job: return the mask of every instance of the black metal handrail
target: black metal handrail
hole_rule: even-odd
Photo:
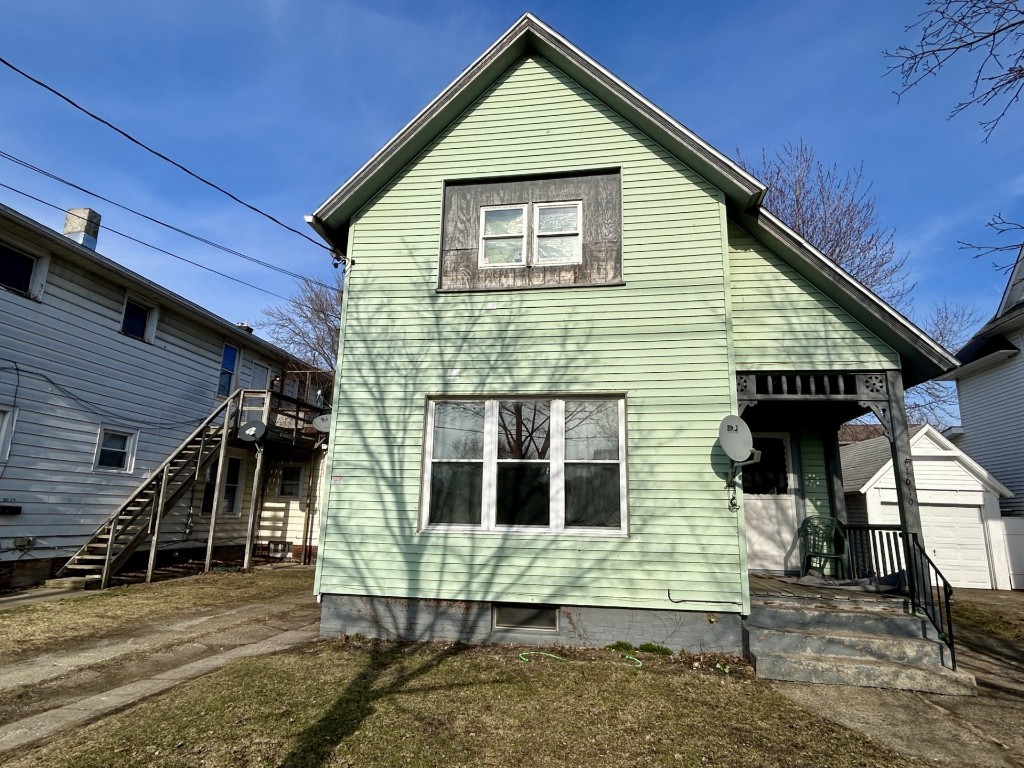
[[[908,547],[902,529],[897,525],[847,525],[846,529],[852,575],[856,578],[894,579],[901,589],[908,592],[913,610],[924,613],[949,649],[952,669],[957,669],[951,609],[952,587],[922,546],[916,534],[910,534]]]

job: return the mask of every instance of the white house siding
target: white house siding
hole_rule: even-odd
[[[997,365],[962,377],[957,382],[961,419],[965,429],[958,446],[1014,493],[1014,498],[1001,500],[1003,514],[1024,515],[1024,440],[1024,354],[1016,354]],[[1021,331],[1017,331],[1007,337],[1019,348],[1024,344]]]
[[[77,256],[54,250],[40,301],[0,289],[0,409],[16,409],[17,419],[7,460],[0,460],[0,499],[22,508],[19,515],[0,515],[0,561],[58,557],[70,555],[215,407],[224,340],[243,349],[238,373],[245,378],[253,357],[267,358],[211,324],[195,322],[178,307],[167,305],[125,276],[121,284],[109,274],[98,275]],[[95,470],[94,465],[100,432],[104,427],[138,434],[130,472]],[[156,332],[152,344],[120,333],[126,289],[133,299],[159,308]],[[166,520],[162,541],[205,538],[205,528],[188,519],[187,508],[192,498],[187,496],[180,513]],[[14,549],[15,537],[30,537],[30,547]],[[4,240],[17,248],[21,243],[10,235]],[[43,239],[36,235],[34,253]],[[223,534],[234,536],[227,524]]]

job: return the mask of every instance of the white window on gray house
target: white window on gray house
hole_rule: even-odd
[[[251,366],[250,381],[250,388],[254,390],[267,390],[269,386],[270,374],[270,370],[269,366],[259,362],[254,361]]]
[[[17,411],[13,407],[5,406],[0,406],[0,462],[6,462],[9,458]]]
[[[529,398],[481,400],[435,400],[428,403],[424,474],[422,529],[625,534],[627,530],[625,435],[625,403],[624,398],[582,397],[578,398]]]
[[[48,267],[49,257],[31,255],[0,242],[0,288],[37,299],[41,295]]]
[[[137,433],[113,429],[101,428],[95,461],[95,469],[131,472],[132,463]]]
[[[219,509],[218,516],[232,516],[236,517],[241,516],[242,486],[244,462],[241,457],[229,456],[225,467],[223,492]],[[211,464],[208,470],[203,492],[203,498],[200,512],[201,516],[210,516],[213,507],[218,467],[218,463],[215,459]]]
[[[302,469],[301,465],[285,465],[281,468],[278,492],[279,497],[299,497],[301,488]]]
[[[227,397],[233,390],[234,381],[239,357],[239,352],[238,348],[226,343],[223,348],[221,370],[217,392],[220,397]]]
[[[148,335],[151,317],[151,308],[132,299],[126,298],[122,316],[121,331],[124,335],[141,340],[150,340]]]

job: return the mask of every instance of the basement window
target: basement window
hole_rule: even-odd
[[[492,623],[494,629],[512,629],[553,632],[558,632],[558,608],[554,606],[523,604],[492,604]]]

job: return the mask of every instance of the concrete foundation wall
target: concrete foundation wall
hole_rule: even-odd
[[[692,652],[711,651],[740,655],[743,649],[741,622],[739,614],[575,606],[558,606],[558,629],[548,630],[496,628],[492,626],[492,602],[448,601],[324,594],[322,598],[321,634],[325,638],[356,634],[374,638],[422,641],[457,641],[471,643],[511,643],[542,646],[560,645],[592,647],[603,647],[617,641],[658,643],[675,651],[686,650]]]

